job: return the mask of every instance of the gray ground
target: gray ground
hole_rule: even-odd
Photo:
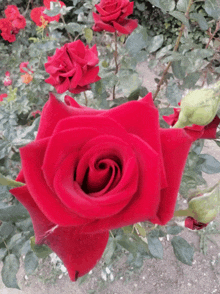
[[[167,238],[163,238],[162,242],[164,246],[164,260],[149,259],[145,260],[144,265],[141,269],[133,273],[131,268],[126,263],[126,258],[122,258],[120,262],[114,267],[112,271],[114,278],[113,282],[104,282],[101,276],[102,260],[95,268],[84,283],[80,285],[79,282],[70,282],[68,275],[62,275],[54,282],[55,278],[58,274],[52,270],[48,260],[35,274],[29,277],[25,276],[24,267],[22,266],[17,276],[21,290],[11,289],[6,288],[0,280],[0,294],[40,294],[44,293],[51,294],[58,294],[62,293],[69,294],[131,294],[135,293],[142,294],[172,294],[170,293],[186,294],[190,293],[195,294],[220,294],[220,249],[215,243],[208,242],[208,252],[206,256],[199,252],[199,236],[194,232],[185,229],[180,235],[195,247],[194,261],[192,266],[188,266],[181,263],[175,258],[171,244]],[[145,62],[138,67],[140,75],[143,79],[143,85],[150,90],[155,90],[154,74],[150,72]],[[206,140],[204,149],[202,153],[207,153],[211,154],[220,160],[220,154],[219,149],[214,142]],[[214,185],[220,178],[220,173],[213,175],[204,175],[210,186]],[[214,236],[216,244],[220,244],[220,234]],[[220,222],[220,216],[216,219]]]

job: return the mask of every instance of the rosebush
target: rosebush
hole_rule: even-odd
[[[202,5],[208,16],[201,17],[190,1],[167,1],[166,13],[175,18],[181,27],[177,29],[178,37],[176,44],[166,43],[167,38],[162,34],[156,36],[146,28],[141,26],[132,18],[133,2],[120,0],[114,1],[64,1],[46,1],[24,4],[19,1],[18,8],[3,7],[7,21],[13,22],[9,9],[17,21],[9,26],[2,25],[2,32],[7,28],[14,41],[1,39],[0,46],[0,120],[0,235],[0,258],[3,262],[2,278],[7,287],[18,288],[16,277],[20,256],[24,256],[26,274],[34,273],[38,265],[38,258],[44,258],[51,253],[49,247],[60,256],[67,268],[72,280],[84,275],[103,257],[104,266],[111,265],[121,248],[129,251],[128,262],[135,267],[141,267],[144,258],[163,258],[163,249],[160,239],[168,234],[179,234],[183,228],[175,225],[177,216],[193,216],[193,227],[199,219],[205,223],[213,220],[220,205],[216,184],[215,189],[199,198],[190,200],[188,204],[192,210],[178,210],[176,204],[178,193],[188,199],[193,189],[206,184],[202,173],[220,173],[220,162],[208,154],[201,154],[205,139],[211,139],[219,146],[219,122],[218,103],[219,90],[211,84],[219,78],[217,57],[219,53],[218,36],[218,7],[213,8],[207,0]],[[151,67],[164,62],[163,70],[153,97],[144,86],[136,69],[137,64],[147,59]],[[194,248],[179,236],[170,241],[177,259],[186,264],[192,265]],[[193,109],[190,97],[196,96],[200,103],[197,89],[210,84],[210,105],[212,112],[209,125],[204,122],[207,105],[199,103]],[[190,125],[179,128],[175,127],[185,106],[195,120],[198,112],[200,125]],[[208,38],[202,42],[194,41],[191,26],[196,24]],[[191,89],[187,105],[176,108],[186,94],[185,89]],[[164,13],[164,1],[150,1]],[[26,26],[18,33],[19,21],[25,19]],[[201,233],[211,229],[209,225]],[[6,186],[11,187],[11,195]]]

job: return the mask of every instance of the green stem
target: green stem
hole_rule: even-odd
[[[157,89],[154,95],[153,96],[153,100],[155,100],[160,90],[161,86],[163,83],[166,75],[172,63],[171,61],[170,61],[165,69],[159,82],[157,86]],[[186,25],[182,24],[174,47],[173,52],[176,52],[179,46],[180,40],[184,31],[185,26]],[[189,16],[189,12],[192,5],[193,4],[193,0],[189,0],[189,2],[185,15],[187,19]]]
[[[187,209],[185,210],[178,210],[174,212],[174,217],[183,216],[189,216],[193,217],[194,216],[192,212],[190,211],[192,210]]]
[[[117,44],[117,32],[116,30],[114,34],[115,40],[115,46],[114,57],[116,69],[115,70],[115,76],[118,72],[118,66],[117,59],[118,55]],[[113,89],[113,101],[115,98],[115,90],[116,86],[114,84]]]
[[[24,186],[25,185],[24,183],[15,181],[11,179],[5,177],[0,174],[0,185],[14,187],[12,188]]]

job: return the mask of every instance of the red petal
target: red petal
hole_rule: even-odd
[[[113,20],[113,25],[116,30],[122,34],[130,34],[132,33],[134,29],[136,29],[138,25],[138,21],[136,20],[131,19],[127,19],[122,22],[118,23],[114,21]]]

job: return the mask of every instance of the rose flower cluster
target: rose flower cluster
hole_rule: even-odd
[[[7,18],[4,18],[0,19],[0,25],[1,35],[3,38],[3,39],[9,41],[7,42],[12,42],[16,41],[16,34],[18,34],[20,30],[25,28],[26,24],[26,20],[25,20],[24,16],[21,15],[18,9],[15,5],[8,5],[4,12],[6,17]]]

